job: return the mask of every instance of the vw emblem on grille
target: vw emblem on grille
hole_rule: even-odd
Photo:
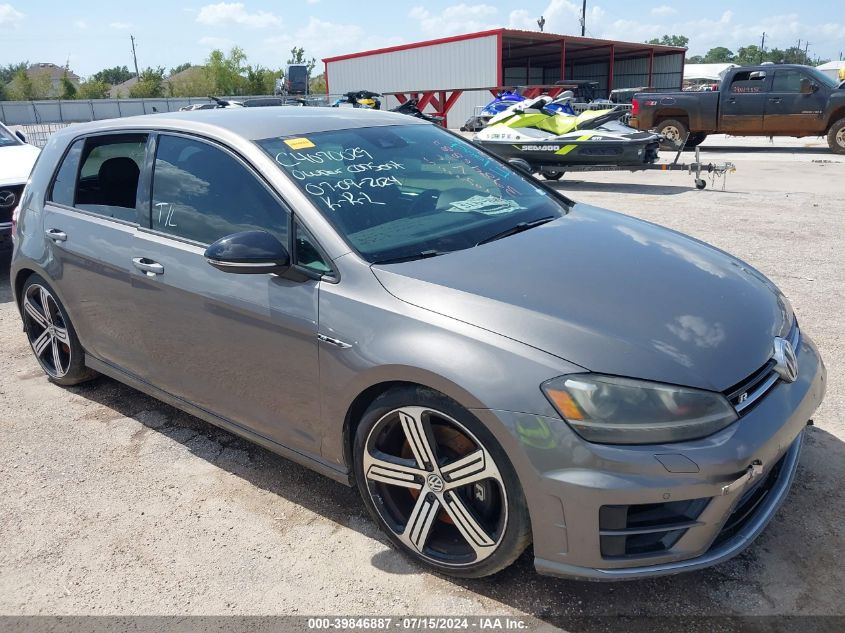
[[[0,208],[8,208],[14,205],[16,201],[16,197],[14,192],[9,190],[2,190],[0,193]]]
[[[779,337],[775,337],[774,342],[774,351],[773,358],[776,363],[774,369],[784,381],[791,383],[797,379],[798,371],[797,359],[791,343],[786,339]]]
[[[428,475],[427,480],[428,485],[431,490],[436,493],[442,492],[444,488],[444,483],[442,479],[439,475],[433,473]]]

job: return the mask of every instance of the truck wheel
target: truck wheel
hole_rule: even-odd
[[[683,123],[677,120],[672,119],[668,119],[661,122],[656,128],[656,132],[664,137],[664,142],[661,146],[665,149],[677,149],[684,140],[688,132],[687,126]]]
[[[845,154],[845,117],[836,121],[831,127],[827,135],[829,147],[834,153],[841,154]]]

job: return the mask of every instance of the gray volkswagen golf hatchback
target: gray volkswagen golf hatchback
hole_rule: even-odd
[[[492,574],[514,561],[532,541],[536,568],[542,573],[598,579],[633,578],[691,570],[728,559],[758,536],[786,496],[797,466],[804,427],[825,394],[825,370],[816,348],[798,324],[787,299],[756,269],[697,240],[623,215],[574,202],[432,123],[390,113],[316,108],[262,108],[144,116],[72,126],[52,136],[34,169],[15,218],[12,283],[26,334],[45,373],[58,385],[72,385],[103,373],[358,489],[372,517],[398,549],[440,572],[468,578]]]

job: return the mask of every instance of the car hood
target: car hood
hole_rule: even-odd
[[[722,391],[740,382],[764,365],[773,353],[773,338],[788,331],[793,317],[789,304],[772,283],[747,264],[688,236],[616,213],[579,204],[562,218],[516,235],[476,247],[428,259],[371,267],[386,290],[400,300],[512,338],[593,371]]]
[[[0,147],[0,186],[5,185],[22,184],[27,181],[31,170],[40,152],[38,148],[27,144],[4,147]]]

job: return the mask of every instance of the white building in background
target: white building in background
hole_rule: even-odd
[[[658,90],[679,90],[682,86],[685,49],[665,46],[577,37],[557,34],[503,29],[487,31],[325,58],[324,63],[328,89],[331,94],[342,94],[350,91],[367,90],[378,92],[444,91],[434,96],[438,101],[450,99],[453,89],[463,89],[462,94],[454,97],[447,121],[449,127],[458,127],[474,113],[476,106],[482,106],[492,99],[490,89],[500,86],[518,86],[554,83],[559,80],[586,80],[599,82],[598,97],[607,97],[610,90],[618,88],[651,87]],[[385,108],[395,107],[399,102],[392,96],[385,98]]]

